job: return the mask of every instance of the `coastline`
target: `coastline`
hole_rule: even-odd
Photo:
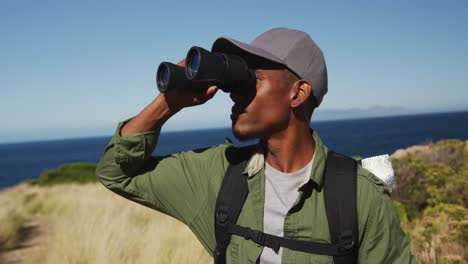
[[[325,144],[332,150],[352,156],[359,156],[363,158],[392,153],[398,149],[429,142],[434,142],[442,139],[453,138],[468,140],[468,112],[455,113],[398,117],[372,118],[365,119],[319,122],[312,122],[312,127],[320,136]],[[111,136],[100,138],[89,138],[16,144],[0,145],[0,168],[2,168],[2,177],[0,177],[0,189],[20,183],[29,177],[35,178],[44,171],[72,162],[88,162],[97,163]],[[169,132],[160,134],[158,145],[153,155],[158,156],[163,156],[183,151],[224,144],[227,136],[236,144],[241,146],[255,143],[255,141],[241,142],[234,138],[229,128],[208,130]]]

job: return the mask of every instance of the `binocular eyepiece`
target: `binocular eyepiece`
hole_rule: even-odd
[[[203,90],[213,85],[217,85],[222,90],[227,93],[234,90],[245,89],[248,87],[255,87],[256,78],[254,70],[249,68],[245,60],[239,56],[233,54],[229,54],[216,52],[211,52],[199,47],[194,46],[188,52],[185,61],[185,68],[168,62],[162,62],[157,69],[156,79],[158,88],[161,93],[175,89],[180,89]]]

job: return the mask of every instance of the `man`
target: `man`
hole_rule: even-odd
[[[241,140],[259,138],[260,142],[255,153],[250,159],[243,172],[247,178],[249,193],[242,208],[237,224],[281,237],[326,243],[330,241],[329,229],[324,205],[323,180],[328,150],[315,131],[310,130],[309,125],[313,110],[320,105],[327,90],[327,74],[323,53],[307,34],[298,30],[275,28],[260,35],[250,45],[227,38],[219,38],[214,42],[212,51],[241,55],[256,72],[256,88],[233,92],[229,95],[234,103],[231,116],[233,134]],[[216,245],[214,216],[216,199],[224,176],[229,164],[227,150],[237,147],[229,143],[203,150],[185,152],[152,159],[151,154],[157,143],[160,129],[169,118],[184,108],[205,103],[214,96],[219,87],[213,86],[202,92],[177,91],[160,94],[139,114],[131,120],[120,123],[98,166],[97,177],[109,189],[127,198],[172,216],[188,225],[209,253],[213,256]],[[395,210],[384,184],[368,171],[358,165],[357,174],[357,199],[359,252],[358,263],[414,263],[409,241],[401,230]],[[240,236],[232,235],[225,256],[227,263],[333,263],[332,256],[305,253],[281,247],[277,252]]]

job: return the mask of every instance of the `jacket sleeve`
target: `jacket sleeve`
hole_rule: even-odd
[[[392,201],[387,191],[382,191],[384,188],[374,188],[374,194],[369,196],[372,200],[369,214],[365,228],[363,238],[360,244],[359,257],[358,263],[416,263],[416,260],[411,251],[411,244],[409,239],[400,226],[400,221]]]
[[[211,170],[213,163],[224,163],[224,149],[223,145],[204,150],[184,152],[163,157],[151,157],[159,136],[159,131],[131,134],[121,138],[120,131],[124,123],[120,123],[112,139],[105,149],[104,153],[97,167],[96,174],[99,181],[110,190],[126,198],[174,217],[189,226],[207,200],[209,177],[213,174]]]

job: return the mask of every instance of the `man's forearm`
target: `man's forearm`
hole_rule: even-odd
[[[151,131],[159,131],[163,125],[170,117],[178,112],[183,108],[203,104],[214,96],[218,90],[217,86],[212,86],[205,90],[193,91],[181,89],[166,93],[161,93],[141,112],[137,116],[127,123],[124,126],[121,131],[121,136],[123,137],[129,134],[136,133],[141,133]]]
[[[135,117],[123,126],[121,132],[121,136],[123,137],[129,134],[137,133],[141,133],[151,131],[159,131],[165,122],[173,115],[179,111],[178,109],[171,108],[167,102],[165,94],[161,93],[142,111]]]

